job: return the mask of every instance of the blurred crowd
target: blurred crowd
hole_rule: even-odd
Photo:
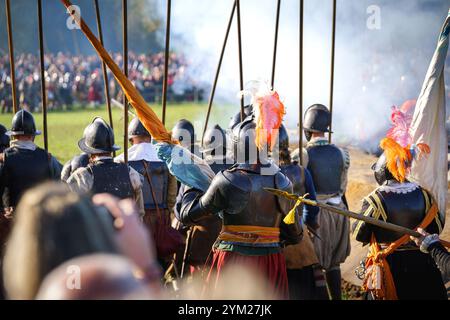
[[[85,107],[89,105],[94,106],[104,103],[104,84],[101,63],[97,55],[74,55],[61,52],[56,54],[50,53],[45,55],[45,75],[48,110],[70,108],[75,105]],[[129,78],[140,91],[144,98],[149,102],[157,102],[161,100],[164,72],[164,53],[146,54],[136,54],[130,51],[128,60],[129,72]],[[17,99],[22,108],[32,111],[38,111],[41,107],[41,86],[39,56],[30,54],[15,55],[15,67]],[[190,101],[198,101],[203,99],[203,91],[196,86],[195,80],[190,77],[186,71],[188,67],[188,61],[181,55],[171,52],[169,62],[168,85],[168,99],[175,102]],[[9,55],[1,55],[0,60],[0,102],[2,113],[12,111],[12,98]],[[120,88],[109,73],[110,97],[119,100],[122,95]],[[115,61],[119,66],[123,67],[123,58],[122,54],[117,53],[113,55]]]

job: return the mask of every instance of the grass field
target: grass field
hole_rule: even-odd
[[[82,136],[84,128],[91,122],[94,117],[99,116],[108,121],[108,116],[105,106],[102,106],[97,109],[81,109],[69,111],[59,111],[49,112],[48,117],[48,128],[49,150],[62,164],[74,155],[80,153],[77,143]],[[167,106],[166,125],[169,131],[178,120],[184,118],[189,120],[194,124],[196,132],[197,139],[201,139],[201,134],[206,116],[207,105],[203,104],[176,104]],[[210,119],[209,126],[210,127],[217,123],[226,129],[231,116],[238,111],[237,108],[220,106],[213,106]],[[123,115],[123,111],[113,107],[113,121],[116,140],[116,144],[120,145],[123,149],[124,132]],[[0,123],[4,125],[9,129],[11,125],[12,114],[0,114]],[[34,114],[38,129],[42,130],[42,114]],[[43,136],[36,137],[36,142],[39,146],[44,147]],[[160,117],[162,108],[159,106],[152,106],[153,109]],[[133,117],[130,115],[129,120]]]

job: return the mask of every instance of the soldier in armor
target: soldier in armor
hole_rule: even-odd
[[[10,131],[4,132],[7,136],[11,137],[10,146],[6,148],[0,156],[0,163],[1,167],[0,176],[0,193],[2,197],[2,213],[0,219],[0,246],[4,244],[8,236],[14,211],[24,192],[36,185],[51,179],[58,180],[61,172],[61,164],[52,156],[44,150],[38,147],[34,142],[35,136],[41,134],[36,128],[34,119],[31,113],[25,110],[19,110],[12,119],[12,126]],[[2,149],[9,139],[2,135]]]
[[[128,150],[128,165],[137,171],[143,178],[142,190],[145,213],[143,221],[146,226],[154,236],[158,233],[156,230],[159,225],[166,225],[170,229],[170,215],[174,208],[177,191],[177,180],[170,174],[166,164],[158,158],[156,149],[152,142],[152,137],[136,116],[130,123],[128,129],[128,136],[132,146]],[[177,246],[168,248],[166,243],[159,243],[162,239],[154,238],[159,260],[163,266],[165,260],[169,255],[174,253],[182,243],[181,235],[177,235],[180,241],[176,242]],[[123,162],[124,158],[123,154],[118,156],[115,160],[119,162]]]
[[[196,139],[195,132],[193,124],[189,121],[185,119],[180,119],[172,129],[172,139],[179,141],[182,146],[187,149],[193,154],[197,156],[201,157],[200,148],[196,143]]]
[[[238,124],[241,122],[241,112],[238,112],[232,117],[229,123],[228,128],[231,130]],[[249,105],[244,106],[244,119],[253,113],[253,107],[250,103]]]
[[[202,269],[206,263],[211,262],[207,259],[210,254],[211,249],[219,234],[222,226],[221,218],[215,215],[204,219],[190,229],[189,241],[187,251],[186,262],[190,267],[191,274],[194,274]],[[203,150],[202,148],[203,157],[211,167],[215,174],[227,169],[233,165],[233,160],[227,157],[227,136],[221,127],[217,123],[214,127],[206,131],[203,140]],[[181,209],[184,186],[178,198],[177,206]]]
[[[319,262],[311,239],[306,229],[318,230],[317,216],[319,211],[317,207],[306,205],[297,207],[302,214],[302,220],[304,224],[303,238],[298,244],[285,247],[283,251],[286,261],[287,272],[289,287],[290,299],[297,300],[315,300],[328,299],[323,273],[318,264]],[[281,170],[289,179],[292,183],[293,187],[293,192],[299,196],[307,194],[309,199],[316,200],[316,194],[314,185],[310,174],[307,169],[302,167],[298,162],[292,161],[289,151],[289,139],[288,132],[282,124],[279,130],[279,161]]]
[[[2,154],[2,169],[0,179],[0,186],[6,212],[16,207],[23,193],[30,188],[40,183],[50,179],[59,179],[62,165],[52,156],[44,150],[38,147],[34,142],[35,136],[40,134],[41,132],[37,130],[34,119],[31,113],[25,110],[19,110],[12,119],[12,129],[5,134],[11,136],[10,147],[4,150]]]
[[[442,299],[447,300],[446,290],[440,272],[431,256],[421,251],[408,236],[371,225],[358,220],[353,226],[355,236],[357,241],[371,245],[369,254],[375,250],[380,251],[390,270],[383,268],[383,279],[393,279],[392,294],[386,291],[381,295],[368,284],[367,299],[404,299],[408,300],[415,299]],[[386,153],[383,153],[373,167],[375,179],[380,186],[364,198],[361,214],[408,228],[415,229],[426,220],[435,202],[431,194],[420,186],[407,180],[403,176],[399,179],[398,174],[394,174],[388,169]],[[435,207],[434,217],[429,216],[428,225],[423,227],[430,233],[439,234],[442,230],[443,222]],[[385,290],[389,291],[389,286],[383,286]],[[372,271],[367,268],[366,276]],[[369,269],[375,270],[376,266]]]
[[[79,168],[86,167],[89,163],[89,155],[85,153],[81,153],[81,154],[75,156],[70,160],[65,163],[61,172],[61,180],[65,182],[67,182],[68,178]]]
[[[284,245],[298,243],[302,236],[302,227],[300,219],[296,217],[294,224],[285,224],[282,220],[292,207],[292,201],[272,195],[262,188],[269,187],[292,192],[292,184],[276,165],[272,163],[256,148],[255,139],[255,130],[256,124],[253,117],[248,117],[233,129],[232,136],[236,158],[240,161],[229,169],[219,172],[212,181],[210,187],[204,192],[190,187],[183,193],[182,208],[178,217],[185,225],[192,225],[197,224],[205,218],[219,214],[223,222],[223,227],[214,246],[211,270],[207,278],[208,288],[213,288],[219,285],[228,285],[220,282],[221,272],[229,266],[237,264],[254,267],[255,271],[264,277],[267,290],[282,298],[288,298],[288,289],[285,260],[281,250]],[[218,272],[216,276],[212,276],[214,272]]]
[[[81,150],[90,155],[89,164],[87,167],[78,168],[69,178],[67,182],[72,190],[83,193],[90,193],[94,194],[103,193],[109,193],[121,199],[130,198],[134,198],[141,216],[144,216],[144,209],[142,193],[142,186],[141,177],[138,172],[126,164],[113,162],[112,153],[120,149],[114,142],[114,133],[110,126],[100,117],[96,117],[89,126],[85,129],[83,138],[79,140],[78,145]]]
[[[315,187],[318,201],[341,208],[346,209],[344,198],[347,182],[347,174],[350,163],[348,152],[330,143],[325,135],[329,130],[331,119],[330,111],[324,105],[316,104],[308,108],[305,113],[303,127],[308,142],[306,146],[307,160],[303,162],[310,173]],[[317,231],[319,237],[314,237],[313,241],[320,264],[326,273],[326,279],[331,298],[337,300],[341,299],[341,275],[340,266],[350,254],[350,239],[349,234],[350,230],[349,221],[347,217],[321,209],[319,215],[318,223],[320,227]]]
[[[227,154],[227,136],[224,130],[220,126],[216,124],[213,128],[207,130],[203,139],[203,150],[202,148],[203,159],[205,159],[212,169],[216,174],[221,171],[229,168],[234,162]]]

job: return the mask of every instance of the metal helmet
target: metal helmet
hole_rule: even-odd
[[[291,162],[291,158],[289,150],[289,138],[288,133],[284,125],[282,124],[278,130],[278,150],[279,160],[283,163],[289,163]],[[277,152],[277,150],[273,150],[272,156],[274,156],[274,152]]]
[[[136,117],[132,119],[128,127],[128,135],[130,138],[138,136],[146,136],[151,137],[150,133],[147,130],[143,125],[139,119],[139,118]]]
[[[17,112],[12,119],[12,124],[11,129],[5,133],[10,136],[21,135],[32,135],[34,136],[42,134],[38,129],[37,131],[33,115],[29,112],[23,109]]]
[[[172,132],[172,138],[179,141],[183,147],[191,147],[195,142],[195,133],[193,124],[189,121],[185,119],[182,119],[177,122],[177,124],[173,127]]]
[[[216,151],[221,152],[221,155],[226,156],[226,135],[224,131],[220,126],[216,124],[213,128],[207,130],[203,138],[203,148],[202,153],[206,155],[216,155]]]
[[[307,132],[330,132],[329,127],[331,123],[331,115],[327,107],[321,104],[314,104],[307,109],[304,116],[303,129]]]
[[[115,144],[114,139],[114,133],[111,127],[100,117],[96,117],[89,126],[87,126],[84,132],[83,138],[79,140],[78,145],[81,150],[88,154],[110,153],[118,150],[121,148]]]
[[[249,163],[253,164],[259,162],[263,163],[263,162],[267,161],[267,150],[259,150],[257,147],[255,142],[256,134],[255,127],[256,129],[256,124],[254,121],[253,117],[249,116],[242,122],[236,125],[232,131],[232,138],[235,162],[240,163]]]
[[[232,117],[229,123],[228,127],[229,129],[233,129],[237,124],[241,123],[241,113],[240,111]],[[246,105],[244,108],[244,119],[249,116],[253,113],[253,106],[251,105]]]
[[[289,136],[287,131],[284,125],[282,124],[278,130],[279,148],[281,150],[288,150],[289,148]]]
[[[387,162],[386,157],[384,152],[379,158],[376,163],[375,162],[372,166],[372,170],[374,171],[374,175],[376,180],[379,185],[383,185],[386,181],[395,179],[387,167]]]
[[[0,152],[4,152],[2,151],[9,147],[10,139],[8,135],[6,134],[7,130],[4,126],[0,124]]]

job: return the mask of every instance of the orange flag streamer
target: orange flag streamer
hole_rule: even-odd
[[[175,143],[172,139],[170,134],[166,129],[155,113],[147,104],[144,99],[130,81],[124,74],[89,28],[81,17],[79,19],[74,16],[74,19],[80,27],[83,32],[91,43],[101,59],[102,59],[111,71],[121,87],[129,102],[132,105],[136,112],[138,117],[144,126],[155,140],[160,142]],[[70,13],[69,7],[72,6],[71,2],[67,0],[61,0]]]

